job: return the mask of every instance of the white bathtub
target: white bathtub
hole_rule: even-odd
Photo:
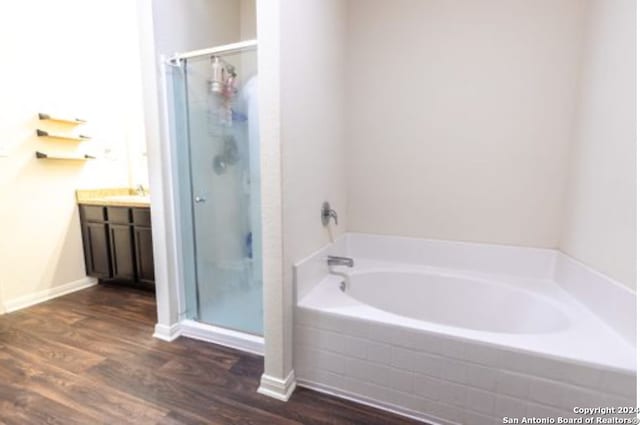
[[[502,333],[524,334],[553,332],[567,329],[571,323],[568,316],[559,307],[547,298],[482,275],[458,273],[450,271],[411,267],[405,265],[387,266],[373,265],[363,266],[359,265],[355,272],[350,273],[347,279],[346,295],[358,303],[400,316],[425,322],[471,330]],[[329,288],[335,288],[334,283],[328,283]]]
[[[390,410],[433,423],[474,425],[503,423],[503,417],[575,417],[573,407],[635,406],[635,343],[632,330],[635,324],[634,294],[598,275],[570,272],[576,263],[554,251],[351,234],[296,266],[297,303],[294,320],[294,367],[299,384]],[[347,276],[327,275],[326,254],[353,256],[357,265],[352,269],[336,268]],[[589,305],[587,294],[571,293],[576,282],[556,282],[563,279],[580,278],[589,292],[600,291],[600,303]]]

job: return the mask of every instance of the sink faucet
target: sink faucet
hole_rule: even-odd
[[[354,261],[352,258],[336,256],[332,256],[330,255],[327,259],[327,264],[330,266],[336,265],[340,265],[350,267],[354,267]]]

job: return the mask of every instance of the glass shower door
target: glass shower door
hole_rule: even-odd
[[[181,82],[185,85],[181,90],[185,100],[183,119],[186,125],[183,130],[185,147],[178,169],[187,171],[188,181],[181,179],[181,185],[185,190],[180,196],[180,206],[190,209],[191,215],[182,220],[183,239],[191,239],[193,264],[192,277],[188,276],[188,260],[185,261],[185,279],[195,279],[195,285],[184,284],[188,291],[195,290],[195,294],[187,294],[187,301],[193,300],[197,310],[195,319],[209,324],[253,334],[262,335],[262,299],[259,170],[259,149],[257,111],[257,83],[255,51],[247,51],[239,53],[191,59],[183,63]],[[181,94],[174,90],[174,97]]]

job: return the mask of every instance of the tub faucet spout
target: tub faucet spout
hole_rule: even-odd
[[[328,256],[327,261],[328,266],[339,265],[350,267],[354,267],[354,261],[352,258],[336,256]]]

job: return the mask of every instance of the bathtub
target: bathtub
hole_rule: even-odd
[[[465,424],[474,425],[506,423],[512,418],[538,417],[557,424],[560,418],[584,418],[581,408],[635,406],[635,294],[556,251],[369,235],[350,234],[294,267],[296,297],[293,340],[295,373],[299,385],[365,403],[434,424]],[[328,254],[354,257],[355,268],[335,267],[336,274],[329,274],[325,259]]]

